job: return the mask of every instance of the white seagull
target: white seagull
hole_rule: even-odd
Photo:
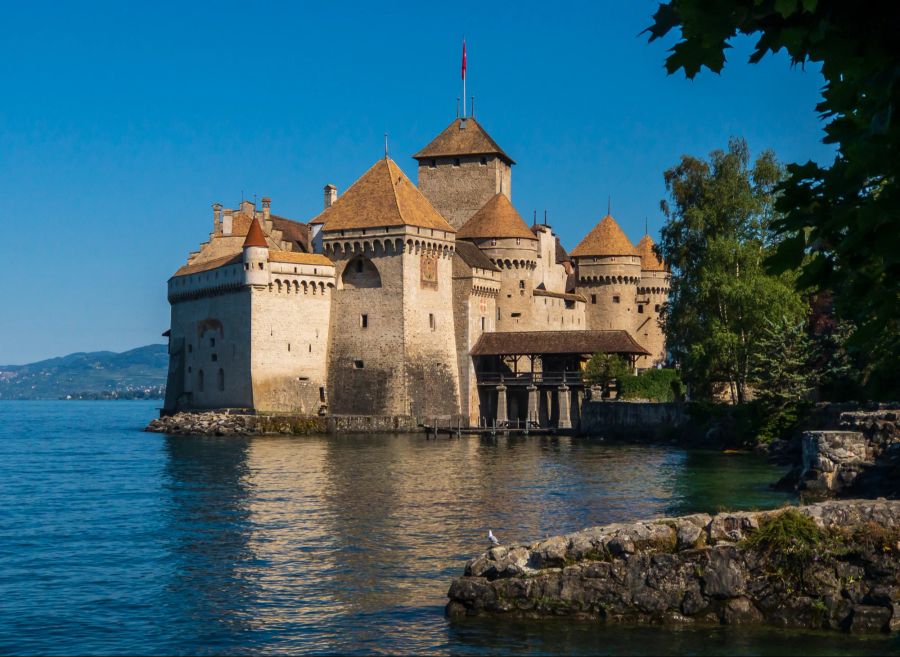
[[[499,546],[500,544],[499,540],[495,537],[490,529],[489,528],[488,534],[488,538],[491,544],[495,546]]]

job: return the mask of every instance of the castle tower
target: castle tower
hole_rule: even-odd
[[[462,226],[457,233],[457,239],[473,242],[499,268],[501,285],[496,304],[496,331],[531,330],[533,300],[538,254],[538,237],[530,230],[505,194],[497,193]]]
[[[413,156],[418,162],[418,185],[421,192],[451,225],[458,229],[493,197],[501,192],[511,199],[511,168],[515,163],[497,144],[473,117],[456,119],[429,144]]]
[[[641,368],[652,367],[665,362],[666,356],[665,335],[660,324],[663,304],[668,300],[671,276],[664,263],[653,250],[654,242],[647,233],[637,245],[636,249],[641,259],[641,278],[637,292],[634,336],[642,346],[650,352],[652,356],[643,356],[638,359],[637,366]]]
[[[255,216],[251,221],[249,229],[243,244],[244,279],[246,284],[263,286],[269,283],[268,259],[269,255],[269,247],[258,220]]]
[[[641,257],[612,216],[607,214],[570,254],[576,264],[577,289],[586,299],[586,328],[590,330],[625,330],[632,332],[635,325],[637,287],[641,278]]]
[[[323,251],[335,263],[337,287],[332,308],[328,374],[331,412],[340,415],[409,416],[424,418],[456,416],[459,412],[459,381],[453,319],[453,258],[456,233],[392,160],[386,157],[378,161],[320,215]]]

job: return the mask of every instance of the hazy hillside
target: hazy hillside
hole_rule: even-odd
[[[77,353],[24,365],[0,366],[0,399],[117,398],[125,397],[158,398],[164,393],[168,361],[166,345],[158,344],[141,347],[120,353],[106,352]]]

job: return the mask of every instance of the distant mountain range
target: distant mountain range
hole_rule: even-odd
[[[21,399],[109,399],[160,398],[164,396],[168,364],[167,346],[162,344],[153,344],[119,353],[105,351],[85,353],[81,352],[24,365],[0,366],[0,400]]]

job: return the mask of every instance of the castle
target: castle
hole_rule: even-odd
[[[418,162],[418,187],[386,154],[341,195],[332,184],[324,188],[324,212],[305,224],[272,214],[270,198],[262,198],[261,207],[244,200],[236,210],[213,205],[213,229],[208,239],[167,282],[172,321],[168,336],[170,360],[164,414],[187,409],[234,408],[283,413],[453,418],[468,424],[525,420],[567,428],[577,421],[583,390],[580,374],[583,363],[596,351],[621,354],[636,368],[654,367],[665,360],[665,340],[658,320],[669,289],[669,273],[654,252],[649,234],[634,247],[612,216],[606,215],[569,254],[547,223],[527,225],[512,203],[512,160],[473,117],[456,119],[413,158]]]

